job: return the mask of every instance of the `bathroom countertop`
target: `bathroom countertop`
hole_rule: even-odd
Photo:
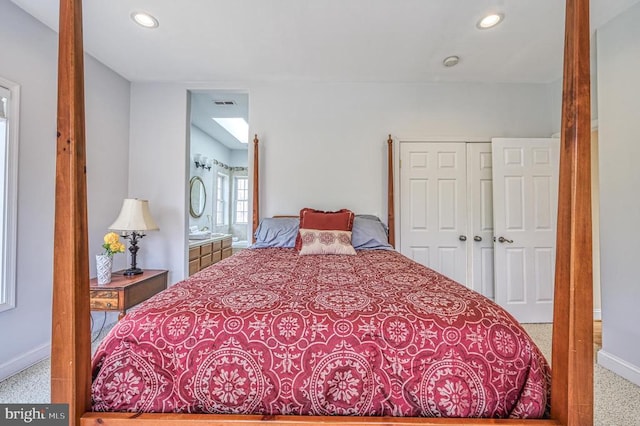
[[[196,239],[194,240],[190,239],[189,242],[189,247],[195,247],[197,246],[206,244],[217,241],[220,241],[227,238],[231,238],[231,234],[230,234],[213,233],[211,237],[204,239]]]

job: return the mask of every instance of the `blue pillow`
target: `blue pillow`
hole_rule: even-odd
[[[387,227],[380,221],[378,217],[370,215],[356,215],[353,225],[352,232],[352,245],[357,250],[373,250],[377,249],[384,250],[393,250],[393,248],[388,242]]]
[[[256,242],[249,248],[268,248],[273,247],[290,248],[294,247],[299,228],[299,218],[264,218],[261,221],[255,233]]]

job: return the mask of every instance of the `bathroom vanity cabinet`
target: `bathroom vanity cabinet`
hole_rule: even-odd
[[[189,276],[223,259],[232,255],[232,239],[231,235],[225,234],[221,236],[215,236],[201,240],[189,240]]]

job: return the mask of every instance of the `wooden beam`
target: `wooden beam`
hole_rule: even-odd
[[[281,416],[199,414],[175,414],[169,413],[161,414],[117,413],[87,413],[82,420],[82,426],[125,426],[134,424],[138,426],[220,426],[228,425],[249,426],[297,426],[310,425],[361,426],[444,426],[474,425],[478,426],[499,425],[560,426],[560,423],[553,420],[535,419],[518,420],[512,419],[479,419],[404,417],[370,417],[348,416]]]
[[[551,416],[562,424],[570,426],[587,426],[593,424],[593,350],[592,247],[590,149],[591,124],[590,87],[590,47],[589,0],[566,0],[566,15],[562,117],[557,235],[552,362]]]
[[[90,408],[90,336],[89,281],[87,227],[84,94],[83,83],[83,57],[81,0],[60,0],[58,82],[56,178],[55,223],[54,240],[56,257],[54,262],[51,361],[51,403],[69,403],[69,425],[79,425],[81,414]]]

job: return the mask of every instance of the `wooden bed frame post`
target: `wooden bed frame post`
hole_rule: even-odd
[[[552,362],[551,415],[565,425],[593,425],[593,352],[592,245],[590,151],[591,124],[590,87],[590,45],[589,0],[566,0],[566,10],[564,68],[558,212]]]
[[[252,216],[253,214],[252,223],[252,242],[255,243],[255,233],[258,227],[259,221],[259,145],[259,141],[256,133],[253,142],[254,149],[253,170],[253,201]]]
[[[395,228],[394,205],[394,174],[393,151],[393,140],[390,133],[387,141],[388,147],[388,216],[388,238],[389,244],[395,248]]]
[[[87,227],[84,93],[83,71],[82,15],[81,0],[60,0],[58,80],[57,134],[55,221],[55,250],[60,254],[54,263],[51,359],[51,403],[69,403],[69,425],[78,425],[82,414],[90,408],[90,342],[89,279]]]

